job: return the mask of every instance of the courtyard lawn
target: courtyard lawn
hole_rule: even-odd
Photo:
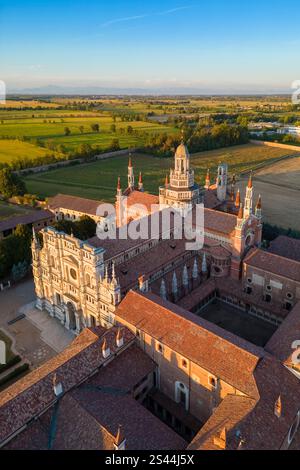
[[[62,193],[90,198],[111,201],[115,199],[117,177],[121,175],[121,184],[123,189],[127,187],[127,174],[128,156],[125,155],[87,164],[58,169],[24,178],[28,191],[41,197],[47,197]],[[199,153],[191,156],[191,162],[194,170],[197,183],[203,184],[207,169],[211,168],[211,182],[216,176],[216,170],[220,161],[228,163],[230,174],[252,169],[261,164],[267,164],[290,152],[286,150],[249,144],[240,146]],[[163,184],[166,175],[174,164],[173,158],[157,158],[150,155],[134,154],[133,159],[136,181],[140,170],[142,171],[145,190],[157,195],[159,185]]]

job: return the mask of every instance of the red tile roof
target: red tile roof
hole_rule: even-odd
[[[159,199],[158,196],[154,195],[144,192],[135,190],[135,191],[130,192],[127,197],[127,206],[129,207],[135,204],[141,204],[145,206],[150,213],[151,209],[151,206],[159,203]]]
[[[55,397],[52,384],[54,375],[56,373],[58,381],[62,382],[65,391],[69,390],[77,384],[86,379],[105,362],[101,349],[103,338],[104,335],[113,354],[117,349],[115,341],[116,329],[106,330],[100,327],[93,329],[86,329],[73,341],[69,347],[43,365],[0,393],[0,422],[2,423],[0,429],[0,442],[23,426],[35,416],[42,412],[55,401]],[[128,344],[134,340],[133,334],[126,329],[124,331],[124,343]]]
[[[264,354],[263,350],[185,310],[169,302],[162,301],[158,296],[151,294],[146,294],[130,291],[118,307],[116,313],[117,320],[143,331],[172,349],[219,377],[239,390],[251,396],[257,396],[257,390],[253,376],[253,372],[259,360]],[[226,361],[223,360],[226,353]]]
[[[257,364],[254,375],[260,397],[253,399],[229,395],[224,399],[189,446],[189,450],[214,450],[221,449],[214,443],[214,437],[218,437],[225,426],[227,430],[227,442],[226,449],[261,450],[276,450],[280,449],[294,421],[299,410],[300,391],[299,380],[284,366],[278,360],[267,355]],[[274,413],[275,403],[281,396],[282,414],[279,419]]]
[[[67,349],[7,389],[0,394],[0,443],[9,440],[4,447],[8,449],[45,449],[49,448],[56,449],[102,449],[113,450],[115,439],[120,423],[124,429],[127,449],[182,449],[186,447],[186,442],[156,418],[133,398],[133,388],[155,370],[156,364],[133,343],[134,335],[126,328],[121,328],[124,339],[124,345],[121,349],[116,347],[116,337],[119,330],[115,328],[108,330],[100,327],[92,329],[85,329]],[[54,373],[57,377],[57,381],[62,382],[64,395],[57,401],[52,384]],[[111,351],[110,359],[105,360],[102,355],[103,339]]]
[[[48,202],[48,206],[50,210],[54,212],[60,208],[68,210],[80,212],[89,215],[95,216],[97,213],[98,206],[104,202],[102,201],[93,200],[64,194],[57,194],[55,197],[49,198]]]
[[[249,266],[263,270],[265,272],[273,273],[273,274],[299,282],[300,282],[300,262],[291,260],[270,252],[259,249],[251,249],[250,251],[244,260],[244,263]]]
[[[41,221],[50,221],[53,217],[53,213],[48,210],[35,210],[27,214],[12,217],[0,221],[0,230],[1,232],[14,229],[18,225],[24,225],[37,223]]]
[[[300,262],[300,239],[295,239],[285,236],[279,236],[271,242],[268,251],[271,253],[279,255],[292,260]]]
[[[269,352],[283,362],[290,366],[292,365],[292,355],[295,351],[295,349],[292,349],[292,344],[296,341],[300,341],[300,302],[298,302],[286,318],[273,335],[265,346],[265,350]],[[298,368],[300,369],[300,364],[298,364]]]

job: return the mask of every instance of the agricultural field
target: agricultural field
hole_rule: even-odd
[[[59,114],[58,111],[53,111],[53,116],[49,112],[46,117],[33,117],[27,111],[25,116],[21,111],[22,118],[18,116],[18,113],[14,112],[14,115],[8,115],[9,119],[2,119],[0,113],[0,141],[2,153],[0,149],[0,162],[9,162],[17,155],[33,158],[51,152],[35,145],[29,146],[21,152],[22,148],[19,142],[1,140],[1,137],[12,138],[10,139],[25,137],[32,140],[34,144],[37,139],[47,147],[63,145],[67,151],[75,151],[82,144],[88,144],[92,146],[99,146],[100,149],[105,149],[109,147],[113,139],[118,139],[121,148],[125,148],[129,147],[142,145],[145,140],[145,133],[150,134],[164,133],[173,134],[178,133],[178,130],[169,126],[149,122],[139,121],[132,121],[124,122],[117,118],[115,123],[112,117],[94,113],[77,113]],[[98,124],[100,127],[100,131],[96,132],[91,129],[92,124]],[[138,134],[126,132],[129,125],[134,131],[138,131]],[[111,127],[113,123],[116,127],[116,132],[112,132]],[[65,128],[69,128],[70,134],[65,135]],[[6,154],[6,146],[9,147]],[[16,146],[15,150],[12,148]]]
[[[10,163],[17,159],[22,159],[28,157],[34,159],[40,157],[44,157],[50,150],[33,145],[33,144],[16,140],[0,140],[0,163]]]
[[[284,228],[290,228],[300,230],[300,156],[275,163],[256,172],[254,178],[254,186],[256,194],[261,194],[262,198],[264,215],[264,220],[272,224],[281,226]],[[243,193],[244,191],[245,181],[241,180],[239,183]]]
[[[117,176],[120,175],[122,186],[125,190],[127,183],[127,172],[128,156],[121,156],[86,164],[53,170],[46,173],[24,177],[28,192],[35,194],[43,198],[52,196],[60,192],[99,200],[113,201],[115,197]],[[216,175],[217,167],[220,161],[228,163],[231,174],[239,173],[253,169],[260,165],[269,164],[290,153],[286,150],[249,144],[191,155],[191,162],[194,169],[197,183],[203,184],[207,169],[210,168],[212,180]],[[163,184],[166,174],[173,165],[173,158],[159,158],[149,155],[133,154],[133,161],[136,178],[141,170],[143,174],[144,186],[146,191],[157,194],[159,185]]]

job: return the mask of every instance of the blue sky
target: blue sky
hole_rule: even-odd
[[[300,2],[271,0],[246,2],[231,0],[205,2],[201,0],[166,0],[147,2],[132,0],[110,0],[68,1],[0,0],[0,79],[5,80],[9,89],[50,85],[85,86],[104,86],[133,88],[170,89],[195,89],[219,92],[234,91],[263,91],[288,90],[294,80],[300,79],[300,30],[299,26]]]

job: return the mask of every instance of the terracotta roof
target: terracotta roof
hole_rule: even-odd
[[[80,212],[89,215],[93,215],[93,216],[97,215],[98,206],[104,202],[102,201],[93,200],[74,196],[62,194],[58,194],[48,200],[48,206],[51,211],[54,211],[61,208],[63,209]]]
[[[116,329],[106,330],[100,327],[93,329],[85,329],[65,350],[6,389],[0,393],[0,442],[23,426],[35,416],[42,412],[46,407],[51,405],[55,400],[55,396],[53,390],[53,379],[55,372],[57,376],[57,380],[63,384],[64,391],[69,390],[83,380],[85,380],[99,367],[105,362],[101,349],[103,338],[104,335],[113,354],[117,349],[115,339]],[[130,330],[124,329],[124,345],[128,344],[135,339]]]
[[[269,272],[279,276],[300,282],[300,262],[291,260],[275,254],[259,249],[252,249],[248,254],[244,260],[244,263],[249,266],[261,269],[265,272]]]
[[[154,416],[131,396],[134,386],[154,370],[157,365],[135,345],[131,345],[104,367],[100,369],[86,381],[71,390],[60,399],[57,405],[52,407],[7,444],[5,449],[43,449],[51,447],[51,449],[78,449],[113,450],[119,427],[121,424],[126,440],[126,449],[130,450],[149,449],[182,449],[186,447],[186,442]]]
[[[116,317],[120,322],[124,321],[127,326],[131,325],[138,329],[146,332],[151,336],[217,376],[241,391],[251,396],[257,396],[257,390],[253,376],[253,372],[260,358],[264,354],[263,350],[203,319],[171,303],[163,301],[160,297],[153,294],[146,294],[130,291],[117,308]],[[226,361],[223,360],[226,353]]]
[[[154,195],[144,192],[136,190],[134,190],[129,193],[127,197],[127,206],[129,207],[136,204],[141,204],[145,206],[149,213],[151,210],[151,206],[157,204],[155,205],[159,204],[159,200],[158,196]]]
[[[231,214],[214,210],[215,209],[204,208],[204,222],[205,230],[209,232],[224,234],[228,236],[235,230],[237,219],[236,215]]]
[[[25,225],[35,223],[46,220],[48,221],[53,219],[53,213],[48,210],[35,210],[27,214],[12,217],[0,221],[0,231],[10,230],[14,229],[18,225]]]
[[[300,389],[298,379],[276,359],[266,355],[257,365],[254,375],[260,397],[254,399],[229,395],[221,403],[191,443],[189,449],[193,450],[198,449],[215,450],[219,448],[214,441],[214,437],[218,437],[223,428],[227,427],[227,442],[226,449],[259,450],[276,450],[280,449],[294,421],[299,409]],[[282,413],[279,419],[274,412],[275,404],[279,396],[281,397]]]
[[[295,239],[285,236],[281,235],[271,242],[268,251],[271,253],[279,255],[292,260],[300,262],[300,239]]]
[[[256,404],[256,400],[245,396],[231,395],[227,395],[212,415],[194,438],[188,447],[188,450],[224,450],[214,443],[214,437],[219,437],[223,429],[226,428],[227,440],[227,448],[230,441],[235,440],[235,433],[240,421],[247,415]]]
[[[217,199],[217,195],[215,190],[209,190],[206,190],[204,194],[204,206],[207,208],[212,209],[220,205],[220,201]]]
[[[292,344],[296,341],[300,341],[300,302],[298,302],[286,318],[273,335],[265,346],[265,350],[269,352],[283,362],[290,366],[292,365],[292,355],[295,351],[295,349],[292,349]],[[298,368],[300,369],[300,364],[298,364]]]

